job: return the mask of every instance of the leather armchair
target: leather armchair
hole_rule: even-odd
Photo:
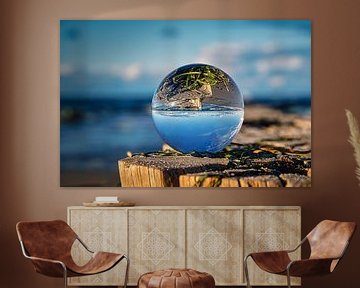
[[[16,228],[21,247],[23,254],[26,258],[31,260],[36,272],[47,276],[64,278],[64,286],[67,287],[67,277],[74,277],[91,275],[101,273],[109,270],[116,266],[121,260],[125,259],[127,263],[125,275],[124,288],[126,288],[128,276],[129,260],[125,254],[121,254],[106,252],[95,252],[91,251],[66,222],[58,219],[53,221],[27,222],[21,222],[17,223]],[[84,266],[78,266],[74,261],[71,255],[71,247],[75,241],[79,241],[83,246],[91,255],[90,259]]]
[[[267,272],[287,276],[288,287],[291,288],[291,276],[298,277],[321,275],[332,273],[345,253],[356,228],[356,223],[352,222],[341,222],[328,220],[324,220],[317,225],[301,242],[298,246],[291,250],[262,252],[251,253],[244,258],[244,269],[247,287],[251,287],[249,277],[247,262],[249,258],[252,258],[259,268]],[[310,258],[292,261],[288,254],[295,251],[303,245],[308,240],[311,250]]]

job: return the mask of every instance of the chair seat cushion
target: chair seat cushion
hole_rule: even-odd
[[[187,287],[196,288],[215,288],[215,281],[212,275],[204,272],[200,272],[192,269],[167,269],[147,273],[142,275],[139,279],[138,284],[138,288],[189,288]]]

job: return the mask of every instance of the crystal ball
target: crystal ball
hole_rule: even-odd
[[[243,98],[238,87],[232,78],[222,70],[210,65],[204,64],[190,64],[178,68],[167,75],[162,81],[155,92],[152,101],[152,115],[155,126],[159,134],[164,141],[174,149],[183,153],[198,152],[209,152],[214,153],[220,151],[229,144],[239,131],[243,123],[244,111],[244,107]]]

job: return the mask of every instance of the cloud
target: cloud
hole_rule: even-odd
[[[125,67],[113,66],[111,69],[111,74],[118,76],[120,76],[123,80],[128,81],[133,81],[139,78],[143,71],[142,66],[140,63],[133,63]]]
[[[272,42],[267,42],[263,44],[262,44],[259,49],[265,54],[270,54],[275,53],[279,50],[279,46],[276,44]]]
[[[276,75],[278,76],[273,76],[269,77],[268,81],[269,85],[273,88],[278,88],[284,86],[286,83],[285,77],[281,76]]]
[[[266,42],[260,45],[256,45],[242,42],[238,43],[214,43],[213,45],[209,45],[200,51],[200,54],[197,59],[200,62],[212,64],[227,71],[239,73],[253,70],[257,73],[267,73],[276,70],[294,71],[299,69],[303,66],[305,59],[295,51],[292,51],[284,47],[280,47],[277,43],[271,42]]]
[[[290,55],[292,56],[280,56],[268,58],[261,59],[256,62],[256,68],[259,73],[261,73],[265,74],[270,72],[274,70],[281,70],[292,71],[300,69],[302,66],[304,61],[302,57],[294,55]]]
[[[296,47],[287,45],[283,45],[283,43],[274,41],[269,41],[261,43],[251,43],[242,41],[234,43],[233,42],[215,43],[208,45],[201,50],[198,56],[198,61],[211,64],[223,70],[233,77],[243,94],[247,96],[272,95],[272,97],[279,97],[282,95],[297,95],[310,93],[310,74],[309,47],[305,45]]]
[[[250,48],[248,44],[242,43],[215,43],[214,45],[209,45],[202,49],[198,58],[197,61],[201,63],[208,63],[219,67],[223,69],[229,73],[233,73],[239,70],[239,66],[233,65],[238,62],[242,54],[245,54]]]
[[[307,46],[296,48],[273,42],[268,42],[261,44],[253,44],[246,42],[215,42],[202,48],[194,58],[187,59],[188,62],[180,63],[180,57],[178,62],[153,63],[152,61],[134,62],[127,64],[118,63],[114,65],[105,64],[99,67],[79,67],[65,63],[61,65],[62,84],[62,90],[76,89],[90,91],[114,91],[118,92],[147,91],[153,90],[168,73],[177,67],[192,62],[199,62],[211,64],[223,70],[230,75],[238,85],[244,95],[256,97],[272,95],[271,97],[277,97],[283,95],[297,95],[310,93],[310,55]]]

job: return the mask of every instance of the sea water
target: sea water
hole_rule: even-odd
[[[165,142],[173,148],[184,153],[195,152],[219,152],[230,143],[239,131],[242,125],[244,117],[244,110],[240,108],[219,107],[212,105],[213,107],[202,110],[153,110],[152,115],[155,125],[160,135]]]

